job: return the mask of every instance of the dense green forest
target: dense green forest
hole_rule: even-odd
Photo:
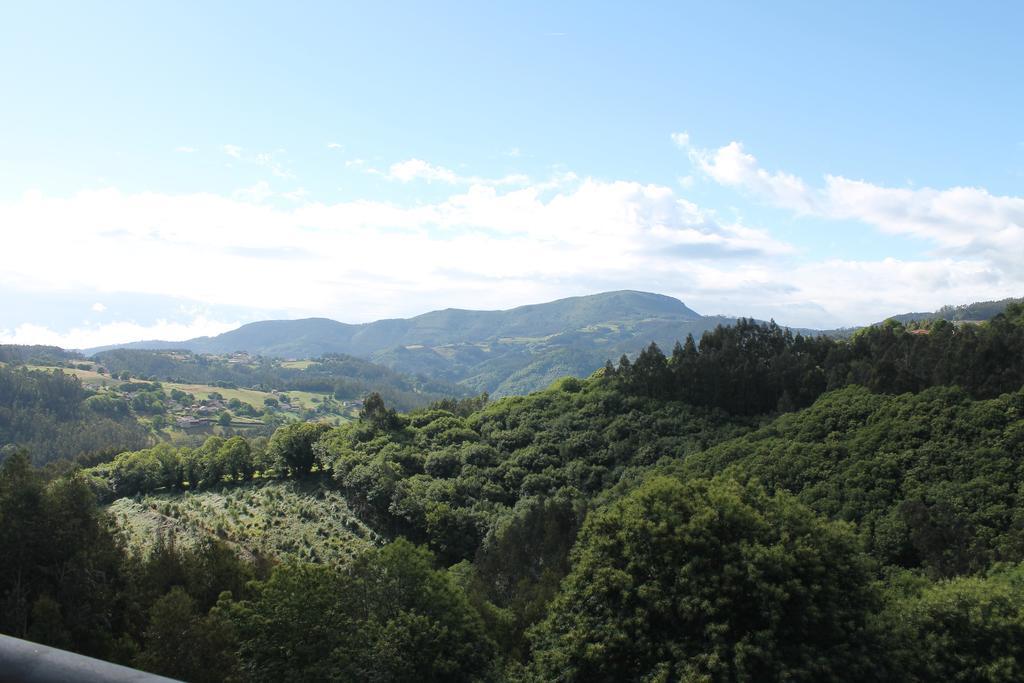
[[[0,593],[3,631],[189,680],[684,681],[1017,681],[1024,674],[1024,306],[1012,305],[989,323],[957,326],[940,320],[912,331],[896,321],[861,331],[848,340],[810,338],[746,320],[680,342],[667,357],[653,344],[633,359],[624,357],[585,380],[566,378],[524,397],[448,399],[402,414],[379,395],[367,396],[359,420],[338,426],[299,422],[280,426],[269,439],[214,437],[195,447],[131,447],[107,460],[61,475],[32,468],[25,453],[12,454],[0,468]],[[259,521],[252,508],[279,499],[278,482],[295,482],[322,498],[339,494],[351,519],[351,544],[330,553],[274,553],[279,519]],[[144,544],[131,541],[101,504],[133,498],[180,515],[194,497],[219,491],[254,546],[215,529],[201,542],[183,544],[169,531]]]
[[[83,356],[77,352],[65,350],[56,346],[1,344],[0,349],[0,363],[11,365],[20,365],[24,364],[41,365],[59,364],[64,361],[84,360]]]

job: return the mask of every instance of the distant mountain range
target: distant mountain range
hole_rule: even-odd
[[[362,324],[347,324],[323,318],[255,322],[214,337],[202,337],[181,342],[146,341],[87,350],[90,354],[114,348],[160,349],[183,349],[198,353],[227,354],[238,351],[281,358],[316,358],[328,353],[347,354],[371,360],[394,370],[461,385],[474,392],[486,391],[494,395],[520,394],[536,390],[565,375],[587,376],[611,357],[635,353],[652,341],[668,347],[691,332],[696,337],[719,324],[730,324],[735,320],[720,316],[702,316],[677,299],[663,295],[633,291],[615,291],[498,311],[440,310],[407,319],[391,319]]]
[[[239,351],[265,356],[285,358],[317,358],[325,354],[347,354],[369,360],[401,373],[419,375],[497,396],[527,393],[545,387],[556,378],[567,375],[584,376],[624,353],[632,355],[654,340],[668,353],[674,343],[692,333],[696,339],[705,331],[735,322],[733,317],[700,315],[675,298],[658,294],[626,290],[576,297],[500,311],[440,310],[406,319],[390,319],[362,324],[347,324],[323,318],[255,322],[214,337],[201,337],[181,342],[146,341],[87,350],[88,354],[115,348],[160,349],[183,349],[198,353],[224,354]],[[954,319],[987,319],[1004,309],[1009,300],[961,307],[946,307],[934,313],[912,313],[894,317],[905,320],[959,315]],[[800,329],[803,334],[818,334],[818,330]],[[851,330],[829,331],[841,335]]]

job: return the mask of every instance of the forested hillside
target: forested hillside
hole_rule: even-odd
[[[1024,560],[1024,490],[1019,489],[1024,473],[1024,391],[1020,390],[987,400],[973,400],[959,387],[935,387],[914,395],[873,394],[862,387],[851,387],[825,395],[807,410],[783,416],[763,428],[710,448],[684,462],[673,463],[665,469],[687,478],[725,474],[744,480],[754,479],[769,490],[786,490],[824,516],[856,523],[868,552],[881,563],[923,570],[928,576],[945,577],[982,571],[998,562]]]
[[[137,423],[126,411],[120,414],[110,412],[102,405],[89,400],[93,393],[85,390],[77,377],[65,373],[0,366],[0,460],[15,444],[29,450],[37,464],[79,456],[111,455],[123,450],[137,448],[148,443],[149,431]]]
[[[895,315],[890,318],[905,324],[916,321],[946,320],[951,322],[970,321],[987,321],[1004,312],[1009,305],[1024,303],[1024,298],[1008,298],[996,301],[985,301],[959,305],[946,305],[933,312],[920,312]]]
[[[468,395],[466,390],[453,384],[401,374],[381,365],[347,355],[303,356],[303,360],[284,362],[279,359],[241,353],[222,355],[195,354],[185,351],[155,351],[131,349],[118,349],[95,354],[91,359],[115,373],[127,372],[132,376],[173,382],[206,384],[231,388],[243,387],[263,390],[298,391],[330,395],[339,400],[356,400],[372,392],[379,393],[391,404],[405,410],[416,408],[444,397]]]
[[[367,397],[359,419],[341,426],[300,422],[280,427],[270,439],[211,439],[195,449],[166,446],[128,451],[86,470],[48,481],[16,455],[0,467],[0,548],[9,559],[0,575],[5,631],[191,680],[796,681],[1015,681],[1024,675],[1024,307],[1016,304],[987,324],[961,326],[937,322],[919,332],[895,322],[864,330],[848,341],[808,338],[748,320],[683,341],[666,357],[654,344],[634,359],[611,362],[589,379],[564,378],[545,390],[524,397],[448,399],[406,414],[394,411],[379,395]],[[128,531],[126,546],[112,530],[115,521]],[[114,518],[93,503],[114,501]],[[58,546],[40,541],[55,534],[68,540]]]
[[[446,397],[466,396],[465,389],[440,382],[404,376],[379,365],[348,356],[331,355],[317,359],[289,362],[244,354],[214,356],[175,351],[113,350],[90,358],[55,347],[0,345],[0,459],[17,446],[28,450],[36,464],[79,458],[89,460],[161,442],[183,443],[200,442],[207,436],[268,435],[278,426],[297,419],[342,420],[357,416],[362,397],[371,392],[379,393],[390,404],[406,411]]]
[[[27,364],[36,365],[48,365],[57,364],[63,361],[85,360],[79,352],[65,350],[55,346],[29,345],[0,344],[0,363],[11,365]]]

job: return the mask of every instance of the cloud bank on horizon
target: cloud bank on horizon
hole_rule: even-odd
[[[982,188],[892,188],[830,174],[818,185],[784,171],[766,171],[738,140],[713,150],[695,147],[687,133],[669,136],[683,152],[684,171],[792,213],[873,232],[875,239],[902,233],[924,244],[921,258],[808,258],[800,246],[713,207],[697,206],[682,189],[628,179],[604,180],[564,172],[538,181],[523,175],[493,180],[470,176],[415,158],[394,162],[384,172],[366,168],[383,182],[441,184],[450,189],[435,201],[405,203],[364,200],[324,203],[297,192],[274,192],[268,183],[227,194],[128,192],[111,187],[60,197],[33,192],[0,204],[0,225],[6,226],[6,247],[0,254],[0,287],[26,297],[82,290],[93,294],[92,319],[58,329],[28,321],[0,330],[0,342],[47,343],[78,348],[142,339],[181,339],[227,331],[246,319],[217,317],[217,309],[272,311],[287,317],[326,316],[353,322],[412,315],[442,307],[501,308],[611,289],[639,289],[674,295],[701,312],[773,317],[789,325],[820,327],[868,323],[892,312],[1013,295],[1024,291],[1024,261],[1019,258],[1024,236],[1024,197],[994,196]],[[146,324],[110,318],[102,297],[124,291],[159,299],[183,299],[199,306],[179,320],[159,319]],[[280,166],[264,155],[248,157],[277,175]],[[223,149],[231,158],[245,158],[244,150],[230,145]]]

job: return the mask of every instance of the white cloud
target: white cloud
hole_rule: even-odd
[[[102,300],[110,293],[124,292],[197,301],[206,309],[226,306],[281,311],[292,317],[315,315],[353,322],[412,315],[440,307],[498,308],[605,290],[627,288],[661,292],[679,297],[699,311],[778,317],[782,323],[816,326],[872,322],[895,312],[1007,296],[1024,291],[1021,266],[1006,263],[1020,253],[1017,235],[996,218],[981,224],[994,235],[1003,235],[1005,259],[961,243],[959,232],[943,226],[957,212],[1015,215],[1015,200],[971,191],[933,196],[918,190],[893,191],[831,178],[817,190],[786,174],[768,173],[737,145],[721,153],[701,153],[711,177],[760,193],[785,206],[842,218],[856,215],[891,226],[927,224],[932,235],[950,234],[942,244],[954,250],[919,260],[810,262],[765,230],[737,221],[728,221],[680,196],[678,187],[577,177],[570,172],[543,181],[514,184],[467,177],[418,159],[390,166],[396,181],[433,178],[451,190],[440,200],[402,205],[380,201],[316,202],[301,189],[275,193],[266,180],[228,196],[206,193],[172,194],[105,189],[56,198],[36,192],[0,203],[6,248],[0,251],[0,287],[27,292],[80,291]],[[188,327],[181,338],[207,333],[192,328],[222,323],[205,319],[163,322],[164,328],[101,327],[76,329],[76,346],[152,337],[172,338],[173,324]],[[66,332],[19,326],[6,339],[50,341]]]
[[[931,242],[938,257],[980,258],[1018,278],[1024,277],[1024,259],[1019,258],[1024,251],[1024,197],[993,195],[981,187],[955,187],[942,190],[930,188],[892,188],[834,175],[826,175],[823,187],[812,187],[796,176],[781,172],[771,173],[761,168],[754,156],[744,152],[741,143],[732,142],[714,151],[691,149],[690,155],[698,167],[711,178],[722,185],[740,187],[766,199],[773,204],[802,214],[837,220],[856,220],[873,226],[886,233],[907,235]]]
[[[192,153],[196,151],[195,148],[187,146],[178,146],[174,151],[181,153]]]
[[[305,201],[293,206],[265,201],[272,191],[262,182],[228,197],[209,194],[124,193],[114,189],[82,192],[67,198],[33,195],[0,204],[0,225],[11,226],[8,248],[0,251],[0,284],[25,291],[64,291],[125,292],[178,297],[214,306],[239,306],[355,320],[414,314],[444,305],[499,307],[604,289],[632,287],[680,292],[698,263],[757,261],[788,254],[790,247],[749,226],[718,223],[714,216],[675,195],[671,188],[625,181],[609,182],[565,176],[550,182],[507,190],[490,185],[472,185],[438,202],[403,206],[382,202],[357,201],[329,204]],[[96,262],[117,263],[117,268],[96,268]]]
[[[294,174],[283,166],[277,159],[275,153],[258,153],[249,160],[256,165],[267,168],[274,176],[285,179],[290,179],[294,178]]]
[[[459,178],[457,174],[449,169],[431,164],[425,161],[413,158],[400,162],[391,165],[387,177],[391,179],[406,182],[417,179],[425,180],[429,182],[437,181],[452,184],[459,182]]]
[[[285,152],[281,149],[271,152],[259,152],[252,154],[245,154],[243,148],[236,145],[227,144],[222,146],[223,151],[229,156],[242,162],[267,169],[276,177],[284,179],[292,179],[296,176],[283,165],[279,159]]]
[[[309,193],[305,188],[299,187],[292,191],[280,193],[280,196],[290,201],[297,202],[305,201],[309,194]]]
[[[368,169],[367,172],[378,175],[382,175],[388,179],[407,183],[414,180],[422,180],[429,183],[436,182],[454,185],[475,185],[492,186],[515,185],[527,185],[531,182],[528,176],[521,174],[512,174],[496,179],[490,179],[477,176],[461,176],[450,169],[432,164],[420,159],[413,158],[392,164],[385,174],[375,169]]]
[[[685,132],[675,132],[670,135],[672,141],[679,147],[684,149],[689,147],[690,143],[690,138],[688,133],[684,131]]]
[[[690,148],[690,156],[704,173],[722,185],[743,187],[767,198],[775,204],[803,213],[813,213],[815,209],[815,197],[800,178],[786,173],[770,173],[759,167],[755,157],[744,152],[741,144],[735,141],[712,152]]]
[[[344,149],[344,145],[341,144],[336,142],[329,142],[326,146],[327,149],[336,149],[340,150]]]
[[[98,313],[102,313],[106,311],[106,306],[102,303],[98,302],[91,305],[91,310]]]
[[[1002,196],[993,195],[983,188],[957,187],[941,190],[929,188],[911,189],[881,187],[862,181],[851,180],[837,176],[826,176],[826,187],[821,192],[824,199],[824,211],[829,217],[854,219],[875,225],[887,232],[906,234],[932,241],[946,249],[970,252],[987,251],[992,255],[1009,250],[1016,258],[1024,247],[1024,197]]]
[[[79,327],[63,332],[55,331],[47,327],[28,323],[17,326],[14,330],[0,330],[0,344],[46,344],[71,349],[83,349],[135,340],[157,340],[180,341],[200,336],[220,334],[238,327],[239,322],[221,322],[198,316],[184,323],[161,320],[149,326],[127,321],[113,322],[100,325]]]
[[[259,203],[264,201],[276,194],[271,189],[268,181],[259,181],[249,187],[237,190],[233,193],[233,197],[240,199]]]
[[[832,259],[802,263],[786,268],[779,264],[757,271],[747,271],[746,287],[708,287],[694,303],[708,301],[703,309],[711,313],[711,306],[734,313],[775,318],[788,324],[812,327],[841,326],[876,322],[890,315],[917,310],[933,310],[945,304],[1003,298],[1023,289],[1024,282],[994,268],[986,261],[953,259],[915,260],[886,258],[875,261]],[[816,312],[811,306],[827,311],[826,315]]]

